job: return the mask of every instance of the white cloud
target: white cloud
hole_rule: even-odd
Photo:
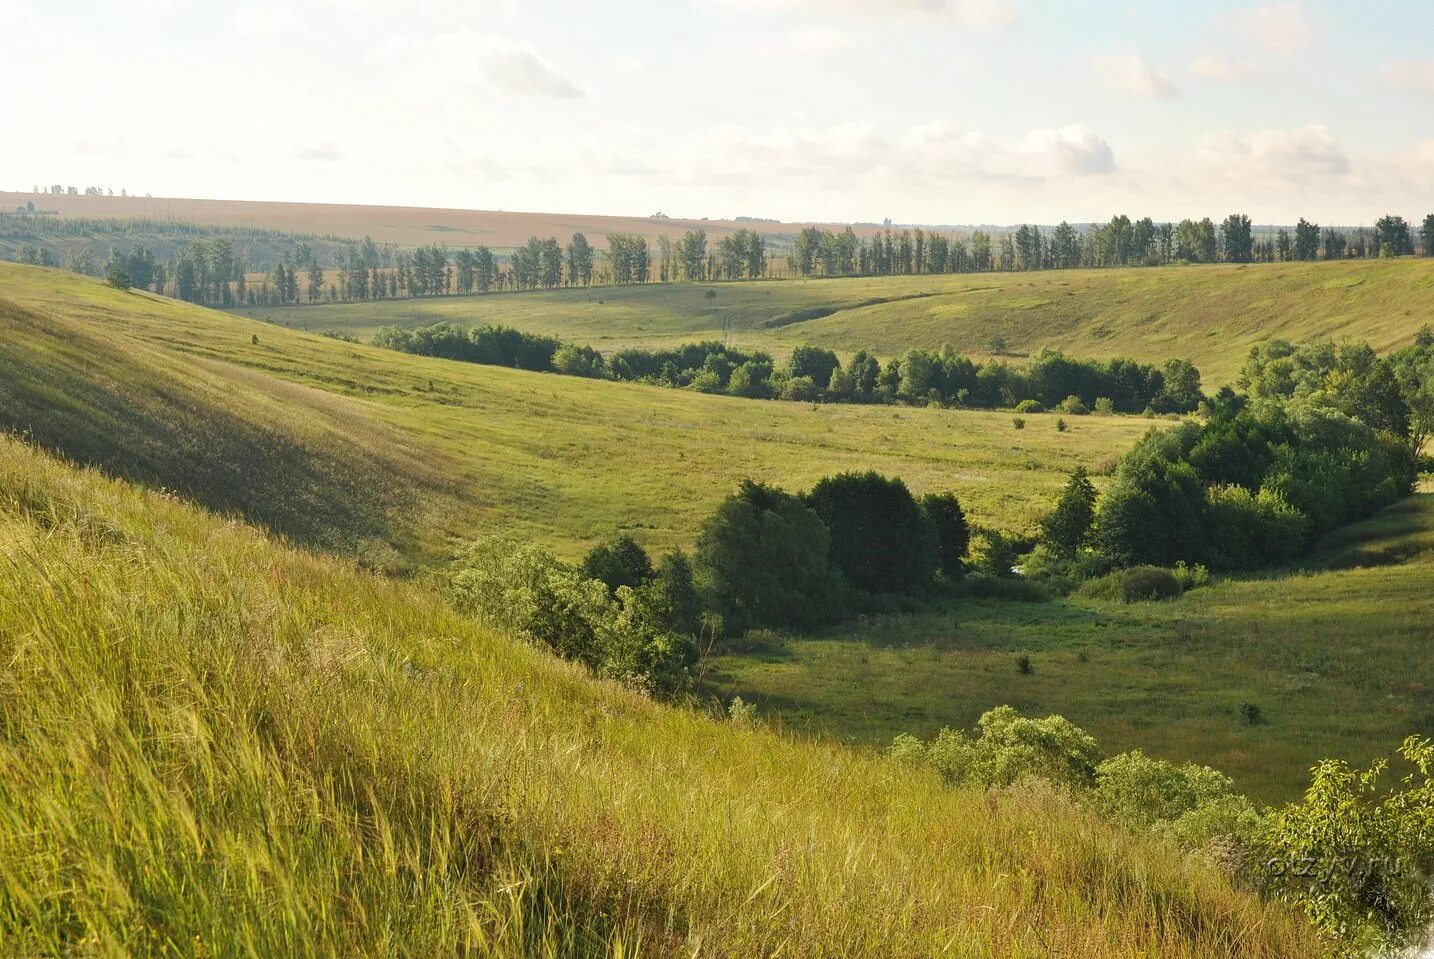
[[[711,0],[720,4],[753,8],[760,7],[771,9],[800,9],[828,12],[833,9],[876,16],[888,16],[892,13],[915,14],[948,17],[964,25],[973,27],[1002,29],[1014,26],[1019,19],[1018,4],[1013,0],[889,0],[879,3],[868,0]]]
[[[1422,62],[1408,62],[1386,66],[1381,72],[1382,76],[1388,83],[1401,88],[1411,88],[1419,92],[1434,94],[1434,61],[1424,61]]]
[[[1350,172],[1350,160],[1330,129],[1322,125],[1309,125],[1296,129],[1269,129],[1241,135],[1230,131],[1220,131],[1206,137],[1200,153],[1204,166],[1210,171],[1234,179],[1293,181],[1344,176]]]
[[[761,42],[760,46],[768,52],[801,55],[844,55],[870,48],[873,44],[872,37],[834,26],[809,24],[775,36]]]
[[[1101,175],[1115,172],[1117,168],[1113,151],[1109,144],[1086,126],[1075,124],[1052,129],[1033,130],[1026,138],[1023,145],[1025,154],[1047,165],[1048,171],[1066,175],[1078,176]]]
[[[1233,59],[1216,55],[1201,55],[1194,58],[1189,65],[1189,72],[1199,78],[1218,81],[1235,81],[1258,76],[1262,72],[1258,64],[1252,59]]]
[[[1156,72],[1137,55],[1133,53],[1124,54],[1100,55],[1091,57],[1089,63],[1099,85],[1106,92],[1114,96],[1129,99],[1172,99],[1180,93],[1173,83]]]
[[[0,0],[0,26],[6,26],[20,22],[28,17],[29,13],[26,7],[17,0]]]
[[[1281,0],[1230,15],[1230,26],[1238,39],[1248,39],[1269,52],[1280,54],[1290,54],[1309,47],[1315,40],[1315,26],[1302,3],[1297,0]]]
[[[376,58],[389,64],[399,90],[420,103],[451,95],[453,88],[483,85],[521,96],[556,98],[579,98],[584,92],[563,75],[529,43],[498,34],[462,30],[438,35],[425,42],[402,36],[392,36]]]
[[[257,38],[274,36],[296,29],[298,25],[297,19],[290,10],[283,8],[261,6],[253,4],[242,4],[231,11],[230,18],[233,28],[239,35],[249,38]]]
[[[293,159],[302,161],[332,163],[342,161],[345,156],[344,152],[338,145],[331,141],[325,141],[317,143],[301,145],[293,149],[289,154]]]

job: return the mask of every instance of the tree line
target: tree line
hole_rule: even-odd
[[[589,346],[577,346],[552,337],[489,324],[471,330],[448,322],[410,330],[389,326],[375,335],[373,345],[413,354],[535,371],[638,383],[755,399],[947,406],[990,409],[1014,408],[1021,412],[1185,413],[1194,411],[1204,398],[1199,370],[1186,360],[1172,359],[1157,367],[1129,359],[1096,360],[1071,358],[1056,350],[1043,350],[1021,367],[997,359],[979,363],[946,348],[940,351],[913,349],[884,363],[870,352],[860,351],[845,365],[831,349],[797,346],[783,365],[764,352],[739,350],[716,341],[690,343],[669,350],[623,349],[608,357]]]
[[[437,244],[404,251],[368,238],[336,249],[331,238],[296,240],[292,249],[258,272],[241,242],[243,232],[189,240],[167,261],[141,244],[112,248],[105,270],[88,248],[61,256],[36,238],[60,228],[75,236],[80,224],[52,228],[54,218],[0,214],[5,219],[30,223],[15,255],[21,262],[69,268],[96,276],[135,257],[154,261],[131,271],[136,286],[210,306],[267,306],[655,283],[706,282],[793,277],[881,276],[1022,271],[1193,263],[1243,263],[1333,260],[1434,254],[1434,213],[1425,217],[1418,229],[1397,214],[1381,217],[1371,229],[1342,230],[1301,219],[1292,229],[1257,231],[1247,214],[1231,214],[1218,224],[1209,219],[1159,223],[1150,218],[1113,217],[1108,223],[1076,227],[1064,222],[1049,230],[1027,224],[1008,232],[973,231],[970,236],[912,229],[858,236],[852,226],[839,231],[805,227],[793,238],[790,250],[773,250],[765,236],[745,228],[711,242],[704,230],[692,230],[677,238],[609,233],[602,251],[577,232],[564,245],[555,238],[533,238],[506,253],[485,246],[452,250]],[[267,243],[283,236],[260,233]]]

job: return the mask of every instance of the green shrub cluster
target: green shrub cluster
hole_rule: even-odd
[[[645,575],[613,585],[559,560],[539,547],[496,537],[470,545],[462,554],[451,585],[458,609],[544,646],[563,657],[584,663],[598,674],[627,681],[665,696],[689,689],[698,656],[696,633],[700,625],[691,569],[682,553],[669,554],[654,572],[644,553]]]
[[[699,582],[709,610],[720,616],[725,632],[737,634],[754,627],[815,628],[837,622],[852,608],[884,608],[887,598],[918,595],[932,587],[938,573],[953,581],[962,574],[970,535],[960,503],[951,494],[932,494],[917,500],[902,481],[869,472],[841,474],[823,479],[804,497],[749,480],[719,506],[700,531],[694,558]]]

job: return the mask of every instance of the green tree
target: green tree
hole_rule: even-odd
[[[1053,510],[1041,523],[1040,532],[1041,541],[1059,556],[1071,558],[1089,541],[1094,520],[1097,499],[1096,492],[1084,467],[1077,467],[1072,473]]]
[[[722,503],[703,525],[698,537],[694,564],[699,586],[706,598],[705,605],[722,616],[724,628],[733,635],[758,626],[815,628],[841,619],[843,585],[840,572],[830,562],[830,534],[818,516],[795,495],[749,480],[742,483],[738,491]]]
[[[1223,222],[1222,227],[1225,249],[1225,257],[1228,262],[1248,263],[1252,260],[1253,237],[1250,217],[1243,214],[1230,214]]]
[[[830,532],[830,558],[851,586],[871,594],[917,593],[928,586],[938,564],[934,531],[927,523],[917,503],[903,481],[870,471],[863,473],[846,473],[823,478],[804,499]]]
[[[1427,257],[1434,256],[1434,212],[1425,216],[1422,222],[1420,233],[1423,255]]]
[[[106,276],[106,283],[113,288],[128,292],[131,288],[131,278],[125,268],[117,262],[109,266]]]
[[[1320,226],[1301,217],[1296,226],[1294,238],[1294,258],[1301,261],[1308,261],[1317,259],[1320,242]]]
[[[970,546],[970,530],[967,520],[956,496],[950,493],[932,493],[922,497],[919,503],[925,522],[934,538],[938,568],[950,579],[959,578],[965,572],[965,562]]]
[[[828,349],[809,346],[797,346],[791,353],[788,365],[788,373],[792,378],[805,377],[810,378],[814,383],[824,385],[830,382],[832,372],[840,366],[840,362],[835,353]]]

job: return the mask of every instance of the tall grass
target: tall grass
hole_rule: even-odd
[[[1104,826],[1053,793],[962,793],[879,758],[664,708],[469,623],[418,584],[393,583],[274,543],[252,529],[63,464],[13,440],[0,440],[0,878],[0,952],[17,955],[330,956],[334,955],[619,956],[1312,956],[1316,947],[1295,919],[1230,888],[1215,872]]]

